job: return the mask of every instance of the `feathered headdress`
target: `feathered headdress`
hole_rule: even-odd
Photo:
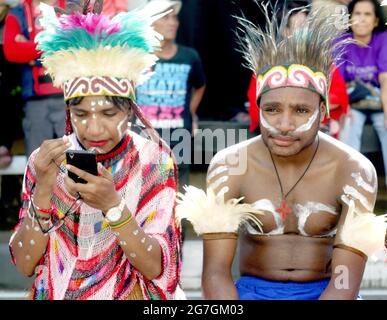
[[[94,8],[90,9],[90,0],[87,0],[81,9],[75,6],[70,8],[70,12],[66,12],[43,3],[39,4],[42,12],[41,24],[44,30],[37,35],[38,49],[42,51],[42,63],[53,80],[54,85],[63,88],[65,100],[77,97],[93,95],[102,95],[128,97],[134,99],[134,88],[150,74],[149,70],[158,58],[152,53],[159,47],[161,36],[152,29],[151,24],[163,14],[155,15],[148,11],[139,9],[129,12],[121,13],[110,19],[101,13],[103,1],[97,0],[94,4]]]
[[[291,10],[287,14],[283,14],[280,23],[277,19],[279,9],[275,6],[269,14],[268,4],[257,4],[263,12],[267,23],[264,28],[256,25],[242,17],[238,18],[243,34],[239,36],[247,66],[255,73],[257,80],[257,98],[267,91],[282,87],[300,87],[312,90],[322,96],[327,105],[327,112],[329,112],[327,94],[329,86],[330,72],[334,62],[339,58],[340,52],[337,48],[344,43],[337,42],[338,37],[348,26],[345,13],[334,17],[324,18],[318,10],[312,11],[307,17],[303,25],[299,27],[289,36],[286,31],[289,18],[295,11],[308,10],[308,6]]]

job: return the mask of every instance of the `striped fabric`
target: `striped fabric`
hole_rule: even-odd
[[[170,156],[155,143],[128,130],[127,134],[120,145],[107,156],[103,155],[99,160],[113,175],[116,189],[126,201],[126,205],[135,216],[136,221],[147,234],[158,240],[162,250],[162,272],[158,278],[150,281],[131,265],[120,246],[112,230],[104,220],[102,212],[82,203],[77,212],[69,214],[60,228],[49,234],[48,246],[36,271],[36,279],[32,288],[33,299],[127,299],[133,296],[132,290],[139,285],[144,299],[175,299],[176,290],[180,291],[181,245],[180,231],[175,222],[174,211],[176,189],[175,168]],[[55,220],[68,209],[75,200],[66,190],[64,184],[64,173],[60,173],[57,178],[57,184],[51,201],[58,211],[52,219]],[[23,205],[20,211],[20,220],[14,232],[16,232],[27,213],[32,186],[35,183],[33,161],[36,155],[36,150],[29,159],[24,180],[22,193]],[[82,148],[73,133],[70,138],[76,150]]]

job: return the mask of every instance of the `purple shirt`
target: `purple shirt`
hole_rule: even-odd
[[[387,32],[378,33],[374,32],[371,40],[367,47],[361,47],[355,44],[349,44],[340,60],[340,71],[346,82],[348,82],[359,79],[366,83],[370,82],[375,86],[380,87],[378,75],[383,72],[387,72]],[[352,37],[351,33],[348,37]]]

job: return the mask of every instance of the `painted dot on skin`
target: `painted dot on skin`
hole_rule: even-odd
[[[104,102],[103,100],[99,100],[98,103],[99,106],[103,106]]]
[[[96,104],[95,100],[94,102],[93,100],[91,103],[91,106],[95,106]]]
[[[92,115],[93,120],[94,119],[96,119],[96,114],[94,112]]]
[[[105,101],[105,105],[111,105],[111,102],[106,100]]]
[[[80,122],[84,125],[86,125],[87,121],[88,120],[83,120]]]
[[[131,258],[135,258],[136,257],[136,253],[131,253],[129,255]]]
[[[92,112],[96,112],[96,108],[94,107],[92,107],[91,110]]]
[[[77,120],[77,119],[73,119],[73,120],[76,124]]]
[[[30,230],[30,228],[28,224],[26,226],[26,230]]]
[[[127,244],[126,241],[120,241],[120,245],[126,245]]]
[[[37,225],[36,227],[35,225],[34,230],[38,232],[39,230],[40,232],[40,229]]]
[[[114,235],[118,237],[120,234],[119,232],[114,232]]]
[[[26,255],[25,258],[26,260],[30,260],[31,258],[31,256],[30,255]]]
[[[23,245],[23,244],[20,240],[18,243],[18,245],[21,249]]]
[[[145,243],[145,237],[141,239],[141,243]]]
[[[147,249],[148,252],[152,250],[152,245],[149,245]]]
[[[35,245],[35,241],[32,239],[31,238],[30,243],[32,246]]]
[[[137,229],[133,231],[133,235],[137,235],[139,232],[139,230]]]

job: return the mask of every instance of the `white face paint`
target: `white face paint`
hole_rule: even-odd
[[[136,228],[133,232],[133,236],[134,234],[136,236],[139,232],[138,228],[137,230]]]
[[[131,253],[128,255],[132,258],[136,258],[136,253]]]
[[[91,101],[91,105],[93,108],[96,104],[96,102],[95,101]]]
[[[306,123],[297,128],[294,132],[296,133],[300,133],[308,131],[312,126],[316,120],[318,116],[319,112],[319,109],[316,109],[316,110]],[[280,131],[268,123],[264,117],[263,113],[261,108],[260,113],[260,121],[263,127],[264,127],[272,134],[278,134],[281,132]]]
[[[32,238],[30,241],[31,246],[34,246],[35,244],[35,242]]]
[[[294,132],[299,133],[305,132],[311,129],[312,126],[315,122],[317,118],[319,113],[319,109],[317,108],[316,110],[306,123],[297,128]]]
[[[38,232],[40,231],[40,228],[37,226],[35,226],[34,229],[37,233]]]
[[[85,119],[81,121],[82,126],[83,125],[86,125],[87,123],[87,119],[86,121]]]
[[[23,245],[21,241],[18,242],[18,247],[21,248],[22,248]]]
[[[31,256],[30,255],[26,255],[25,258],[27,261],[31,260]]]
[[[260,122],[265,129],[266,129],[272,134],[278,134],[281,132],[269,124],[266,120],[263,115],[262,109],[260,109]]]
[[[352,173],[351,176],[352,177],[354,178],[357,185],[366,191],[370,193],[375,193],[377,189],[377,184],[375,183],[372,185],[366,182],[362,177],[360,172],[356,173]],[[368,179],[369,181],[372,179]]]
[[[120,241],[120,245],[123,246],[121,245],[126,245],[127,244],[126,241]]]
[[[141,239],[141,243],[145,243],[146,238],[145,237]]]
[[[152,250],[152,245],[149,245],[147,249],[148,252]]]
[[[126,117],[118,124],[117,129],[117,131],[119,136],[119,140],[120,142],[126,130],[125,122],[127,122],[127,118]]]

